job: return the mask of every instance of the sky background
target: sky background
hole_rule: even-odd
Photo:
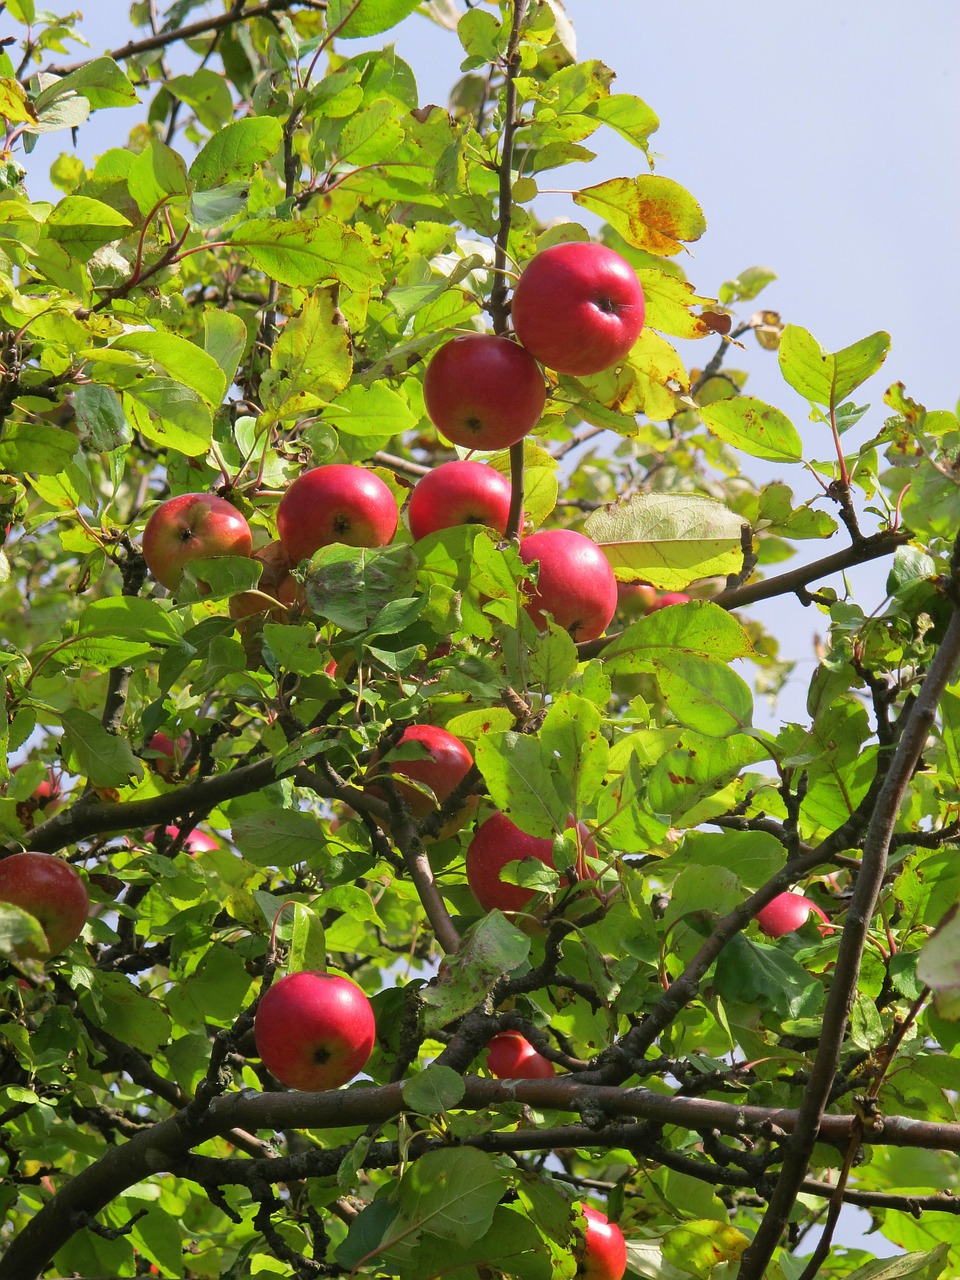
[[[651,140],[658,172],[685,185],[705,209],[708,232],[681,260],[698,293],[714,296],[722,282],[755,263],[771,267],[779,277],[743,315],[761,305],[810,330],[825,348],[835,351],[881,328],[891,333],[893,348],[881,372],[855,395],[873,408],[847,438],[864,441],[876,432],[886,415],[881,394],[896,379],[926,407],[955,409],[960,391],[960,352],[951,301],[960,296],[958,237],[960,154],[955,137],[960,113],[960,3],[956,0],[920,0],[908,9],[901,0],[808,0],[801,3],[737,0],[723,5],[687,0],[655,5],[638,0],[567,0],[581,59],[600,58],[618,73],[615,90],[639,95],[659,114],[661,127]],[[417,74],[421,103],[444,103],[462,57],[456,36],[414,16],[389,36]],[[815,664],[812,636],[826,630],[823,616],[783,598],[751,609],[800,661],[781,701],[781,715],[802,718],[806,687]],[[751,340],[728,364],[749,370],[748,391],[788,412],[814,456],[829,456],[807,418],[807,407],[779,377],[777,361]],[[587,144],[599,154],[588,170],[570,165],[550,178],[571,188],[643,172],[643,156],[610,130],[599,130]],[[95,54],[118,47],[134,34],[118,0],[92,0],[82,26]],[[85,160],[124,140],[131,113],[102,110],[80,131],[76,147]],[[28,161],[31,196],[57,198],[44,179],[50,161],[71,143],[67,134],[45,137]],[[799,501],[817,490],[800,467],[763,469],[751,462],[751,474],[789,482]],[[872,566],[850,575],[856,592],[864,591],[868,610],[882,601],[885,569]],[[553,196],[543,214],[584,219],[570,200]],[[689,363],[702,364],[714,350],[712,342],[683,352]],[[878,1253],[893,1251],[876,1235],[861,1245]],[[832,544],[810,550],[809,559],[841,546],[839,534]],[[221,4],[198,8],[189,17],[223,11]],[[15,26],[0,13],[0,38]]]

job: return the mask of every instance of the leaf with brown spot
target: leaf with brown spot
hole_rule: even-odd
[[[706,222],[700,205],[687,190],[671,179],[654,175],[642,175],[634,179],[616,178],[574,193],[574,201],[602,217],[621,234],[628,244],[660,256],[673,256],[681,251],[683,243],[698,240],[706,228]]]

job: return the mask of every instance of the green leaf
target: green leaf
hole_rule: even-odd
[[[595,116],[605,124],[612,128],[634,145],[647,152],[648,137],[659,128],[659,119],[655,112],[640,98],[630,94],[611,94],[588,107],[585,114]]]
[[[40,111],[36,120],[22,127],[27,134],[42,134],[67,129],[74,129],[85,123],[89,117],[91,109],[89,101],[85,96],[69,93],[54,99]]]
[[[783,948],[753,941],[742,934],[737,934],[728,941],[716,964],[714,984],[720,997],[728,1002],[756,1007],[771,1016],[794,1019],[815,1016],[823,1003],[824,991],[820,981],[805,970]]]
[[[752,456],[774,461],[797,462],[802,461],[802,442],[792,423],[781,411],[752,397],[740,396],[719,401],[698,409],[701,419],[712,433],[725,442]]]
[[[818,405],[836,408],[859,386],[881,368],[889,350],[890,338],[886,332],[879,331],[834,354],[827,353],[807,330],[795,325],[787,325],[782,333],[779,350],[779,362],[784,379],[805,398]]]
[[[148,216],[173,197],[186,196],[190,187],[185,162],[179,154],[152,137],[144,149],[139,153],[131,164],[128,175],[129,192],[143,215]]]
[[[663,1240],[663,1257],[667,1265],[681,1268],[689,1275],[701,1280],[708,1280],[718,1265],[737,1261],[750,1242],[748,1237],[735,1227],[712,1220],[685,1221],[667,1232]]]
[[[568,800],[558,793],[549,757],[537,737],[511,731],[504,733],[486,733],[476,743],[475,761],[495,806],[530,835],[545,838],[560,834],[564,830],[570,807]]]
[[[78,438],[67,431],[41,423],[18,422],[14,421],[7,424],[0,442],[0,470],[16,474],[25,472],[43,475],[57,475],[63,472],[76,454],[78,446]]]
[[[668,178],[651,175],[642,175],[634,179],[616,178],[575,192],[573,196],[575,202],[606,220],[630,245],[660,256],[672,256],[681,251],[683,243],[698,240],[706,228],[706,222],[699,204],[682,186]]]
[[[754,266],[746,269],[733,279],[724,283],[719,290],[719,301],[725,305],[733,302],[753,300],[768,284],[777,279],[776,273],[767,267]]]
[[[722,739],[703,736],[690,730],[684,730],[680,744],[660,757],[654,765],[648,780],[648,801],[654,812],[677,820],[705,799],[715,796],[746,766],[767,758],[767,749],[748,735],[734,735]],[[729,806],[721,795],[717,812],[726,812]]]
[[[140,101],[132,84],[120,66],[110,57],[104,56],[85,63],[74,71],[47,84],[34,103],[38,111],[43,111],[51,104],[68,95],[77,94],[86,99],[92,109],[111,107],[124,107],[134,105]]]
[[[327,7],[326,24],[328,32],[336,32],[337,38],[344,39],[361,38],[376,35],[396,25],[417,8],[421,0],[378,0],[377,4],[363,3],[358,6],[355,0],[329,0]]]
[[[144,1053],[152,1054],[169,1039],[171,1027],[170,1020],[159,1002],[146,996],[124,974],[98,971],[92,989],[80,992],[80,1003],[87,1015],[95,1025],[103,1027],[116,1039]]]
[[[232,836],[243,856],[256,866],[287,869],[299,863],[309,863],[326,844],[323,827],[313,815],[271,805],[268,809],[243,814],[235,818],[232,825]]]
[[[123,335],[112,344],[112,350],[132,351],[145,355],[168,374],[171,379],[195,392],[212,409],[220,408],[227,386],[226,376],[215,359],[195,343],[176,334],[158,331],[140,331]],[[130,387],[128,393],[136,395],[136,387]]]
[[[691,284],[666,271],[649,268],[637,270],[643,290],[646,305],[645,312],[645,326],[677,337],[689,339],[704,337],[714,332],[703,319],[693,314],[690,308],[696,305],[710,305],[714,300],[697,295]]]
[[[224,184],[211,191],[193,193],[190,199],[190,221],[197,230],[204,230],[222,226],[247,208],[250,193],[249,182],[234,182]]]
[[[214,943],[203,955],[195,969],[168,992],[166,999],[168,1009],[177,1022],[186,1028],[202,1028],[211,1020],[232,1024],[249,991],[251,979],[245,968],[242,956],[221,943]]]
[[[251,177],[257,168],[278,153],[282,144],[283,130],[279,120],[268,115],[233,121],[220,129],[201,149],[189,168],[189,176],[198,191],[205,192],[222,186],[226,183]]]
[[[247,343],[247,328],[242,318],[236,314],[216,309],[205,309],[203,314],[204,336],[204,350],[214,360],[224,376],[225,383],[228,387],[234,379]]]
[[[69,708],[61,713],[64,735],[65,753],[74,771],[89,780],[94,787],[117,788],[125,784],[131,776],[142,776],[142,767],[134,756],[129,741],[109,733],[95,716],[76,708]]]
[[[124,414],[120,400],[113,388],[86,382],[75,387],[72,395],[78,429],[96,452],[108,452],[129,444],[133,438],[133,434]]]
[[[423,989],[424,1013],[424,1027],[428,1032],[438,1029],[472,1009],[488,995],[491,986],[501,977],[525,964],[530,952],[530,939],[498,911],[491,911],[464,934],[460,950],[454,955],[447,956],[441,964],[436,984]]]
[[[465,1082],[461,1073],[443,1065],[435,1063],[418,1072],[404,1083],[402,1090],[405,1107],[421,1115],[438,1115],[456,1106],[462,1100],[465,1090]]]
[[[287,966],[289,972],[310,971],[323,971],[326,967],[326,948],[324,927],[321,919],[313,909],[301,903],[296,903],[293,908],[293,922],[289,956]]]
[[[352,373],[352,358],[350,340],[329,291],[323,290],[307,298],[300,313],[287,321],[271,352],[271,371],[263,380],[264,412],[259,422],[268,426],[283,418],[302,414],[314,410],[346,387]]]
[[[156,1205],[150,1205],[143,1216],[138,1216],[133,1226],[132,1236],[144,1256],[165,1272],[175,1277],[183,1277],[184,1271],[182,1241],[178,1222],[168,1212]]]
[[[233,116],[233,104],[229,88],[223,75],[208,68],[202,67],[192,74],[175,76],[164,80],[164,89],[192,109],[200,123],[207,129],[214,133],[225,128]]]
[[[399,599],[406,599],[412,592],[416,576],[416,558],[410,547],[401,545],[384,548],[356,548],[335,544],[318,550],[312,561],[305,583],[306,600],[310,609],[347,631],[362,632],[373,626],[381,613]]]
[[[908,1253],[897,1257],[876,1259],[850,1273],[846,1280],[940,1280],[949,1261],[950,1245],[949,1241],[942,1241],[929,1251]]]
[[[429,1152],[410,1166],[401,1179],[399,1191],[401,1214],[393,1229],[398,1237],[413,1228],[465,1245],[472,1243],[489,1228],[496,1207],[505,1192],[505,1181],[491,1156],[472,1148],[465,1147],[458,1150]],[[384,1251],[389,1257],[390,1245]]]
[[[557,790],[563,794],[569,811],[577,814],[593,803],[606,775],[609,759],[609,746],[602,732],[600,709],[588,699],[563,692],[555,697],[546,715],[539,735],[543,749],[557,761]]]
[[[484,1274],[487,1270],[520,1280],[550,1280],[554,1274],[549,1253],[534,1223],[511,1207],[501,1204],[495,1208],[490,1227],[483,1235],[466,1242],[458,1242],[432,1235],[425,1236],[413,1255],[412,1264],[419,1276],[450,1276],[462,1280]]]
[[[752,723],[753,703],[751,691],[741,677],[716,658],[679,652],[664,652],[656,658],[654,667],[661,693],[672,715],[684,726],[713,737],[724,737],[746,730]]]
[[[661,609],[636,620],[604,648],[604,668],[608,674],[651,669],[643,664],[683,653],[694,654],[724,662],[751,655],[753,648],[749,636],[737,619],[719,606],[707,601],[693,601]]]
[[[960,905],[955,904],[947,912],[921,950],[917,966],[917,974],[920,980],[933,990],[936,1010],[939,1016],[950,1021],[960,1021]]]
[[[21,954],[44,954],[47,950],[47,940],[39,921],[30,913],[12,904],[0,902],[0,956],[9,959]]]
[[[162,446],[189,456],[198,456],[206,453],[210,445],[213,423],[210,407],[197,392],[170,378],[157,376],[144,378],[123,389],[122,399],[126,412],[146,438]]]
[[[344,390],[324,408],[324,420],[333,423],[341,434],[386,441],[391,437],[413,429],[419,420],[404,397],[382,383],[366,386],[354,383]]]
[[[337,280],[353,291],[362,293],[369,290],[382,279],[373,253],[363,238],[336,218],[327,216],[315,219],[286,222],[282,221],[252,220],[245,223],[232,234],[231,243],[238,248],[245,249],[259,269],[282,284],[314,287]]]
[[[742,565],[741,536],[744,519],[718,502],[700,496],[661,494],[637,494],[626,502],[593,512],[585,523],[585,532],[602,547],[613,568],[620,571],[623,578],[642,578],[660,589],[679,590],[699,578],[736,572]]]

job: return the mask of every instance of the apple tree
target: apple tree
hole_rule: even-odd
[[[957,420],[894,380],[874,408],[856,394],[889,355],[882,330],[829,353],[815,338],[816,319],[753,309],[774,275],[754,266],[716,288],[686,277],[683,252],[707,227],[698,200],[651,162],[657,115],[600,61],[580,61],[561,0],[275,0],[132,6],[143,35],[111,53],[74,62],[80,20],[6,0],[0,83],[6,138],[0,173],[0,498],[4,770],[1,779],[0,1277],[480,1276],[775,1280],[960,1274],[960,863],[960,578]],[[755,696],[773,699],[808,641],[783,654],[750,607],[799,597],[823,634],[804,706],[780,723],[755,713]],[[400,22],[437,24],[463,64],[446,105],[424,104],[389,32]],[[538,200],[606,129],[634,145],[635,173],[600,173],[570,194],[564,218],[544,223]],[[785,413],[749,394],[748,373],[764,360],[810,404],[804,438]],[[839,1212],[852,1203],[905,1255],[889,1262],[833,1242]],[[62,130],[65,148],[49,169],[55,200],[31,199],[31,154],[40,134]],[[130,107],[130,133],[93,158],[83,147],[88,115]],[[887,586],[881,605],[857,599],[844,572],[871,563]]]

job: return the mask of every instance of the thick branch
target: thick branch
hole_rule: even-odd
[[[404,1108],[400,1083],[385,1086],[313,1094],[296,1092],[259,1094],[246,1090],[215,1099],[196,1126],[182,1113],[147,1129],[126,1143],[108,1148],[97,1162],[83,1170],[37,1213],[12,1243],[0,1263],[0,1280],[35,1280],[76,1229],[76,1214],[95,1215],[130,1186],[155,1174],[179,1169],[186,1153],[213,1137],[239,1127],[248,1131],[307,1128],[325,1130],[388,1122]],[[799,1113],[695,1098],[672,1097],[644,1089],[605,1088],[580,1084],[576,1075],[545,1080],[497,1081],[467,1077],[462,1109],[476,1110],[515,1101],[533,1108],[579,1113],[585,1111],[676,1125],[695,1131],[733,1134],[769,1132],[771,1127],[791,1134]],[[595,1131],[582,1124],[483,1135],[485,1149],[532,1150],[628,1143],[632,1126],[620,1123]],[[960,1152],[960,1125],[945,1125],[890,1115],[879,1130],[866,1132],[866,1143]],[[825,1115],[820,1130],[821,1140],[841,1147],[847,1140],[858,1118],[853,1115]],[[265,1179],[282,1180],[290,1158],[256,1162]],[[216,1161],[224,1183],[252,1162]],[[648,1131],[638,1125],[634,1135],[639,1142]]]

